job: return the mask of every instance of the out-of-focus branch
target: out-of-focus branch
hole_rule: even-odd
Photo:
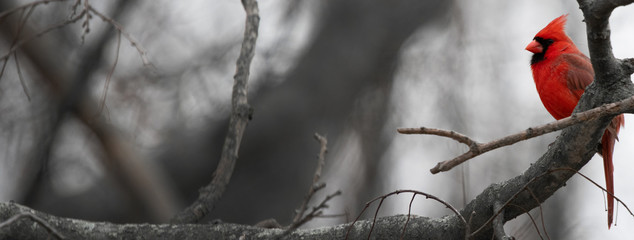
[[[118,185],[133,202],[135,206],[154,221],[166,221],[176,212],[174,196],[155,169],[145,163],[143,158],[122,135],[117,129],[95,116],[98,104],[87,96],[91,76],[101,65],[106,45],[111,39],[113,31],[107,28],[97,36],[95,42],[87,46],[81,55],[80,65],[71,69],[58,66],[59,56],[63,56],[48,42],[42,40],[37,37],[75,22],[84,16],[88,10],[84,9],[78,14],[63,22],[39,31],[30,28],[29,24],[24,24],[22,31],[28,36],[20,41],[8,51],[13,52],[19,50],[28,58],[33,67],[43,78],[49,87],[51,94],[54,98],[51,102],[53,105],[52,120],[41,135],[40,141],[37,145],[32,157],[25,167],[26,171],[21,182],[23,191],[32,191],[24,197],[17,198],[23,200],[34,196],[35,188],[42,179],[38,171],[45,165],[52,147],[54,136],[56,136],[59,128],[67,116],[75,116],[95,134],[106,156],[102,159],[106,170],[115,180]],[[117,1],[113,13],[114,17],[123,12],[128,5],[136,1]],[[9,36],[14,32],[10,27],[18,25],[4,24],[2,30]],[[5,21],[16,21],[7,15]]]
[[[171,221],[175,223],[186,223],[197,222],[211,211],[224,192],[227,184],[229,183],[238,155],[239,149],[243,134],[253,111],[247,101],[247,86],[249,75],[251,61],[254,55],[259,25],[259,12],[256,0],[241,0],[246,12],[246,21],[243,41],[239,56],[236,64],[237,68],[234,78],[234,83],[232,97],[232,112],[230,118],[229,128],[224,143],[219,163],[213,175],[213,178],[210,184],[200,189],[198,198],[194,203],[178,214]]]
[[[68,19],[58,23],[50,26],[43,30],[33,33],[27,37],[22,39],[19,41],[13,43],[8,53],[0,57],[0,60],[7,60],[11,56],[19,49],[24,45],[43,35],[55,30],[59,29],[68,25],[76,22],[86,15],[86,11],[83,11],[78,14]],[[3,18],[8,16],[8,15],[13,12],[9,11],[2,12]],[[20,26],[19,32],[23,30],[25,26]],[[36,5],[31,6],[35,7]]]
[[[49,225],[45,220],[31,213],[25,212],[15,215],[8,219],[2,222],[0,222],[0,230],[3,228],[8,227],[14,224],[18,221],[23,218],[28,218],[42,226],[52,235],[56,238],[59,239],[65,239],[65,237],[61,234],[54,228]]]
[[[438,163],[435,167],[430,170],[433,174],[450,170],[454,167],[466,161],[489,151],[552,132],[583,122],[617,114],[634,111],[634,96],[621,101],[604,105],[587,111],[573,114],[569,117],[565,118],[546,124],[529,128],[521,132],[501,138],[485,143],[480,143],[462,134],[446,130],[421,127],[422,128],[402,128],[396,130],[403,134],[421,134],[441,136],[451,138],[470,147],[469,151],[459,156],[449,160]]]
[[[123,26],[113,19],[107,16],[96,9],[89,5],[88,6],[88,10],[93,13],[100,17],[104,21],[110,23],[113,27],[131,43],[133,47],[135,47],[141,58],[144,65],[154,68],[154,66],[147,56],[147,51],[135,39],[129,32],[127,32]]]

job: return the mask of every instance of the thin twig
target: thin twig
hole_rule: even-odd
[[[577,124],[588,121],[607,116],[614,115],[634,110],[634,96],[625,99],[618,102],[606,104],[583,112],[573,114],[570,116],[553,122],[538,126],[529,128],[521,132],[501,138],[485,143],[479,143],[464,135],[452,131],[422,127],[420,128],[400,128],[396,130],[403,134],[421,134],[434,135],[446,137],[453,139],[470,147],[469,151],[451,160],[440,162],[429,171],[434,174],[450,170],[454,167],[466,161],[489,151],[516,143],[525,140],[559,130]]]
[[[371,238],[371,235],[373,231],[376,221],[378,214],[379,211],[381,207],[383,202],[384,202],[385,198],[381,198],[377,207],[375,211],[375,212],[371,226],[367,237],[368,240]]]
[[[171,221],[175,223],[186,223],[197,222],[209,213],[223,194],[230,179],[236,162],[241,141],[248,122],[251,118],[252,110],[251,106],[247,103],[247,90],[251,61],[254,56],[260,18],[259,15],[258,5],[256,0],[243,0],[242,3],[246,13],[246,18],[244,36],[239,56],[236,63],[236,72],[234,76],[234,83],[231,102],[232,106],[232,112],[230,117],[228,130],[223,146],[220,159],[217,167],[213,174],[213,179],[208,185],[200,189],[198,198],[194,203],[178,214]]]
[[[18,29],[14,39],[11,45],[13,47],[19,38],[26,23],[30,17],[35,8],[35,5],[32,5],[32,6],[23,10],[22,13],[23,16],[20,17]],[[19,63],[18,55],[17,52],[14,52],[14,60],[15,62],[19,80],[25,94],[26,95],[29,102],[31,101],[31,97],[30,96],[29,91],[24,80],[22,72]],[[4,67],[6,67],[6,63],[3,67],[2,72],[4,72]],[[26,14],[23,12],[27,10]],[[0,73],[0,78],[2,75],[2,73]]]
[[[384,199],[393,195],[397,195],[401,193],[412,193],[416,195],[422,195],[426,197],[426,199],[431,199],[436,201],[444,205],[457,215],[464,224],[465,226],[465,234],[467,237],[470,233],[470,228],[467,222],[457,209],[450,204],[435,196],[427,193],[415,190],[397,190],[375,198],[367,202],[362,210],[352,223],[350,225],[346,233],[346,239],[348,239],[351,230],[355,223],[359,220],[361,216],[368,208],[371,204],[378,200],[382,201],[377,208],[377,213]],[[373,226],[376,219],[376,212],[374,217]],[[370,235],[372,231],[372,227],[370,233]]]
[[[550,240],[547,230],[545,226],[545,223],[543,209],[539,200],[536,196],[533,191],[527,188],[527,190],[533,199],[537,202],[539,209],[540,217],[542,228],[548,240]]]
[[[29,213],[21,213],[16,215],[15,215],[4,221],[0,223],[0,229],[4,227],[8,226],[18,221],[19,219],[24,218],[29,218],[33,220],[35,222],[41,225],[52,235],[58,239],[65,239],[65,237],[54,228],[49,225],[45,220],[33,214]]]
[[[22,87],[23,91],[27,97],[27,98],[29,102],[31,101],[31,97],[29,93],[29,91],[23,76],[20,65],[19,66],[19,61],[18,56],[16,51],[14,54],[14,60],[16,65],[16,69],[18,74],[19,81]]]
[[[51,31],[61,28],[70,24],[74,23],[83,17],[86,12],[87,11],[82,11],[77,15],[72,18],[66,20],[62,22],[52,25],[37,33],[27,38],[23,39],[15,44],[9,49],[8,53],[0,57],[0,60],[5,60],[9,58],[18,49],[23,45],[30,41],[43,35]]]
[[[17,28],[17,31],[13,40],[10,46],[11,49],[17,42],[27,21],[31,15],[36,5],[30,5],[26,8],[23,8],[21,16],[19,18],[19,24]],[[21,70],[19,66],[19,61],[17,58],[17,52],[14,53],[15,60],[20,82],[27,97],[30,102],[31,99],[29,93],[28,95],[28,90],[23,80]],[[8,56],[4,61],[4,63],[0,72],[0,80],[4,74],[7,64],[9,60]],[[26,15],[25,13],[26,10]]]
[[[503,206],[507,206],[511,204],[511,202],[515,199],[525,190],[527,190],[529,185],[539,179],[543,177],[559,171],[570,171],[577,174],[581,176],[592,183],[597,187],[601,189],[608,194],[614,197],[617,202],[622,204],[628,211],[633,218],[634,216],[634,212],[632,212],[628,206],[616,196],[608,191],[597,183],[588,177],[574,169],[570,168],[554,168],[556,169],[551,169],[533,178],[529,181],[517,192],[507,200]],[[501,208],[500,211],[496,211],[496,213],[492,216],[483,224],[477,229],[471,233],[471,236],[475,236],[478,232],[484,229],[488,224],[492,222],[494,218],[498,216],[501,212]]]
[[[297,222],[290,226],[285,232],[285,234],[295,229],[309,221],[313,219],[314,218],[323,216],[323,211],[321,210],[328,208],[328,207],[327,203],[332,199],[337,196],[341,195],[343,193],[339,190],[338,190],[333,193],[329,195],[326,196],[319,205],[312,207],[312,210]]]
[[[0,13],[0,20],[1,20],[7,16],[17,11],[32,7],[34,7],[41,4],[47,4],[51,2],[60,2],[69,1],[67,0],[44,0],[42,1],[38,1],[27,3],[6,11]]]
[[[411,216],[411,211],[413,202],[416,196],[416,194],[413,194],[408,206],[408,212],[406,221],[403,227],[402,233],[400,239],[404,239],[404,238],[408,224],[410,220]]]
[[[535,220],[531,214],[530,215],[530,211],[518,205],[514,204],[508,204],[508,206],[511,206],[516,207],[520,209],[527,214],[531,221],[534,227],[537,232],[537,233],[540,238],[540,239],[544,239]]]
[[[16,65],[16,69],[18,74],[18,78],[22,87],[23,91],[27,97],[27,98],[29,102],[31,101],[31,97],[27,86],[23,76],[19,62],[17,51],[15,52],[14,53],[14,60]],[[20,18],[20,21],[17,32],[14,39],[12,43],[12,47],[16,43],[20,36],[23,28],[27,21],[30,17],[33,11],[34,11],[35,5],[34,5],[27,9],[28,10],[25,15],[23,10],[23,14],[24,16]],[[5,64],[2,71],[4,71]],[[0,76],[1,78],[1,73]]]
[[[504,226],[504,206],[502,206],[500,202],[495,202],[493,205],[493,210],[497,212],[497,211],[501,211],[499,215],[493,219],[493,228],[495,237],[500,240],[507,240],[511,238],[505,233]]]
[[[342,193],[339,191],[327,196],[321,204],[315,207],[313,207],[312,211],[307,214],[305,214],[309,203],[315,193],[324,188],[327,184],[319,182],[321,175],[323,167],[325,164],[325,155],[327,152],[327,139],[315,132],[314,137],[320,144],[320,150],[318,156],[317,155],[318,162],[311,185],[308,192],[305,197],[292,222],[287,228],[286,233],[290,232],[299,227],[305,223],[318,216],[322,215],[321,210],[327,208],[326,202],[335,196]]]
[[[90,32],[90,19],[92,19],[92,16],[88,10],[90,6],[89,2],[88,0],[84,0],[83,3],[84,10],[86,13],[84,16],[85,18],[81,25],[82,30],[83,29],[80,39],[81,37],[81,43],[83,44],[85,40],[85,36]],[[76,9],[77,5],[75,5],[74,4],[73,9]]]
[[[304,214],[306,210],[308,204],[313,195],[319,190],[324,188],[326,184],[319,184],[319,180],[321,175],[322,168],[325,163],[325,155],[327,151],[327,139],[320,135],[315,132],[314,136],[316,140],[320,142],[320,151],[318,155],[318,164],[314,174],[313,180],[308,192],[305,197],[293,220],[290,228],[298,223]]]
[[[610,192],[599,184],[585,175],[571,168],[563,168],[562,170],[572,171],[581,176],[599,188],[604,192],[612,196],[618,202],[616,203],[621,203],[626,209],[633,218],[634,216],[634,212],[620,199],[617,196]]]
[[[104,108],[107,95],[111,78],[114,72],[118,62],[121,42],[121,33],[120,31],[117,35],[117,43],[116,48],[115,59],[111,69],[108,74],[105,82],[102,96],[98,113],[100,115]]]
[[[104,21],[109,23],[121,34],[130,42],[133,47],[135,47],[140,56],[144,66],[148,66],[152,68],[155,68],[151,61],[149,59],[147,55],[147,51],[133,38],[131,34],[124,29],[123,26],[113,19],[108,17],[100,12],[89,5],[88,10],[98,16]]]

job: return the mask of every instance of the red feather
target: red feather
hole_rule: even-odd
[[[585,89],[594,80],[594,72],[589,58],[579,51],[570,38],[565,34],[564,27],[567,15],[563,15],[555,19],[539,32],[535,36],[534,40],[525,49],[534,53],[531,63],[531,67],[535,84],[541,100],[548,112],[557,120],[571,115]],[[624,123],[623,114],[614,118],[603,134],[601,142],[601,154],[603,158],[608,201],[608,229],[613,221],[614,197],[613,170],[612,156],[615,140],[618,140],[617,136],[620,128]]]

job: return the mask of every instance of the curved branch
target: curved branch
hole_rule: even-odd
[[[213,175],[213,178],[210,184],[200,189],[200,194],[197,200],[183,211],[176,215],[171,221],[175,223],[190,223],[199,221],[211,211],[224,192],[225,189],[230,180],[238,155],[241,140],[247,124],[251,117],[253,111],[247,101],[247,85],[251,61],[254,55],[256,42],[258,34],[259,20],[259,12],[256,0],[242,0],[247,16],[243,42],[237,62],[237,69],[234,78],[234,83],[232,97],[232,112],[230,118],[229,129],[223,147],[219,163]]]
[[[377,217],[378,212],[384,200],[389,197],[393,195],[397,195],[401,193],[413,193],[412,202],[416,195],[422,195],[426,197],[426,199],[431,199],[438,202],[442,204],[447,208],[451,210],[455,215],[462,223],[465,230],[464,236],[468,236],[470,234],[470,230],[469,225],[467,221],[460,213],[457,209],[450,204],[443,200],[431,194],[419,191],[413,190],[397,190],[387,194],[377,197],[367,202],[362,210],[357,217],[351,224],[348,228],[346,232],[345,239],[349,239],[351,231],[361,216],[368,208],[371,204],[375,202],[380,200],[378,205],[368,233],[368,238],[370,237],[373,231],[374,227],[376,223]],[[411,216],[408,213],[405,223],[408,224]],[[405,233],[405,229],[401,234],[402,239]],[[410,203],[410,213],[411,211],[411,201]]]

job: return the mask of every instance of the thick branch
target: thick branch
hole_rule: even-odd
[[[240,53],[236,64],[237,68],[234,78],[234,84],[232,96],[232,112],[230,118],[229,129],[223,147],[219,163],[214,173],[211,183],[200,190],[199,198],[190,206],[183,211],[176,215],[172,221],[176,223],[186,223],[197,222],[211,211],[224,192],[225,189],[230,180],[238,156],[238,152],[244,131],[248,122],[251,118],[252,110],[247,101],[247,84],[249,76],[250,63],[254,55],[256,40],[258,35],[259,19],[259,12],[256,0],[243,0],[242,2],[246,12],[246,20],[244,36]]]
[[[504,229],[503,226],[504,226],[503,215],[504,207],[501,203],[497,202],[494,205],[494,210],[495,212],[499,212],[500,214],[493,219],[493,224],[494,232],[496,239],[501,240],[508,240],[512,239],[511,237],[506,234]]]
[[[620,74],[622,69],[613,55],[610,38],[609,18],[612,12],[616,7],[628,5],[634,0],[615,0],[607,1],[585,0],[578,0],[579,5],[584,15],[587,31],[588,46],[591,60],[596,75],[595,82],[600,84],[617,81],[620,78],[614,78],[615,74]]]
[[[0,203],[0,219],[6,219],[22,213],[32,214],[46,221],[50,227],[57,230],[60,234],[69,239],[137,239],[141,236],[146,239],[292,239],[344,239],[349,228],[350,224],[345,224],[329,227],[314,229],[299,229],[286,234],[284,229],[274,228],[270,229],[251,226],[225,223],[219,224],[115,224],[104,222],[94,222],[56,217],[13,203]],[[409,231],[403,235],[403,239],[464,239],[464,233],[459,231],[457,235],[452,226],[465,224],[451,219],[431,219],[423,217],[413,216],[409,218]],[[0,229],[0,239],[48,239],[51,235],[46,228],[40,225],[34,225],[32,221],[22,220]],[[377,218],[371,239],[392,239],[396,236],[401,236],[403,225],[408,219],[406,215]],[[351,230],[348,239],[367,239],[372,221],[357,221]]]

